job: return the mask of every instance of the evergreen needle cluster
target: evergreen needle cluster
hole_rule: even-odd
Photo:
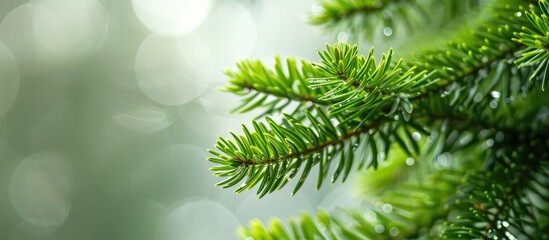
[[[261,111],[256,120],[242,126],[242,134],[230,133],[230,138],[219,137],[209,159],[214,165],[210,170],[222,179],[217,185],[223,188],[235,187],[235,193],[253,189],[261,197],[290,185],[296,193],[313,170],[317,172],[316,186],[320,189],[325,181],[344,181],[352,174],[361,174],[359,190],[364,196],[360,206],[343,207],[335,211],[308,213],[283,223],[277,218],[266,224],[256,221],[238,230],[238,236],[247,239],[549,239],[549,95],[545,90],[549,82],[549,3],[545,0],[534,1],[518,0],[416,0],[320,0],[322,11],[311,14],[309,22],[335,30],[344,29],[371,36],[379,26],[404,27],[410,32],[420,36],[426,26],[433,30],[422,34],[444,33],[443,42],[415,49],[411,54],[397,57],[392,49],[376,58],[373,48],[363,55],[358,46],[345,43],[327,44],[325,49],[318,50],[319,62],[275,57],[274,67],[268,68],[261,61],[245,60],[237,63],[237,69],[226,71],[231,81],[225,90],[243,97],[235,112]],[[479,12],[475,17],[467,15],[472,11]],[[402,177],[392,178],[397,170]],[[471,29],[461,30],[466,23]]]

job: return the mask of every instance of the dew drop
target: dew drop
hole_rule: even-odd
[[[449,95],[449,91],[444,91],[441,95],[442,99],[443,98]]]
[[[377,225],[375,228],[376,233],[383,233],[385,229],[384,226],[380,225]]]
[[[407,158],[406,160],[406,164],[409,166],[413,166],[415,164],[415,160],[412,158]]]
[[[495,236],[495,234],[493,230],[491,229],[490,229],[487,234],[488,239],[489,238],[493,238],[491,237]]]
[[[393,209],[392,205],[390,204],[384,204],[382,208],[383,212],[387,213],[391,213]]]
[[[503,226],[507,228],[508,226],[509,228],[509,223],[507,221],[503,221],[502,224]]]
[[[374,214],[376,213],[370,210],[368,210],[363,214],[363,218],[369,221],[375,221],[377,218],[376,214]]]
[[[490,93],[493,98],[500,98],[501,94],[500,92],[496,91],[491,91]]]
[[[490,102],[490,107],[493,109],[497,108],[498,104],[497,101],[494,100]]]
[[[390,235],[393,236],[398,236],[399,234],[399,229],[395,227],[392,227],[389,231]]]
[[[522,13],[520,12],[516,12],[516,14],[514,14],[518,17],[521,17],[522,15]]]
[[[442,169],[450,166],[451,161],[452,159],[452,155],[448,153],[442,153],[436,157],[435,166],[438,169]]]
[[[393,32],[392,28],[388,27],[385,27],[383,30],[383,34],[388,37],[389,36],[391,36]]]
[[[500,142],[504,140],[504,136],[503,132],[499,131],[498,131],[495,136],[495,140],[498,142]]]
[[[348,37],[347,33],[343,32],[340,32],[337,37],[339,42],[347,42],[348,38]]]
[[[507,231],[506,230],[505,234],[508,238],[509,239],[514,240],[518,239],[509,232]]]
[[[486,145],[489,147],[492,147],[494,144],[494,140],[493,139],[489,139],[486,141]]]
[[[399,116],[397,115],[395,115],[394,118],[394,120],[399,120]]]
[[[419,132],[414,132],[413,134],[412,132],[412,137],[415,141],[419,141],[421,138],[421,134],[417,133]]]
[[[489,136],[487,135],[491,132],[487,129],[482,129],[480,132],[480,136],[483,137]]]

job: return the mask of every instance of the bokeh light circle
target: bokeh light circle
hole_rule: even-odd
[[[54,153],[48,152],[41,152],[32,155],[23,160],[16,168],[11,176],[9,184],[9,198],[12,205],[15,210],[26,222],[43,231],[53,231],[63,224],[69,214],[70,205],[69,192],[69,181],[67,175],[67,168],[62,157]]]
[[[16,8],[6,15],[0,25],[0,40],[4,42],[12,51],[17,60],[22,66],[39,67],[45,65],[49,66],[48,59],[56,59],[63,53],[58,53],[48,57],[49,50],[41,48],[38,38],[43,38],[48,39],[52,36],[40,36],[40,33],[55,35],[61,35],[56,38],[62,41],[66,40],[65,33],[61,28],[61,20],[45,7],[34,3],[24,4]],[[48,31],[34,33],[36,23],[42,28],[47,27]],[[51,50],[55,51],[56,46],[52,46]],[[47,40],[40,40],[43,42]]]
[[[208,15],[212,2],[211,0],[132,0],[132,5],[135,13],[141,22],[150,30],[156,33],[164,35],[176,35],[188,32],[192,30],[200,24]]]
[[[98,46],[105,38],[108,29],[108,25],[105,11],[100,3],[96,0],[38,0],[36,3],[45,7],[57,16],[61,22],[66,38],[64,44],[67,44],[67,51],[91,50]],[[37,21],[34,26],[35,38],[39,41],[46,41],[41,46],[45,49],[54,44],[60,45],[59,41],[47,28],[48,26],[43,26]]]
[[[0,38],[11,50],[20,65],[32,70],[47,68],[90,52],[100,45],[107,35],[107,25],[104,10],[96,0],[37,0],[30,3],[19,6],[6,15],[0,25]]]
[[[20,72],[16,61],[10,50],[0,41],[0,117],[4,116],[11,108],[15,100],[19,90]]]
[[[181,55],[189,65],[205,73],[211,74],[216,73],[220,75],[223,69],[230,66],[234,66],[235,62],[247,57],[254,47],[257,37],[257,31],[255,21],[250,13],[241,3],[230,0],[226,0],[212,9],[211,15],[191,34],[185,34],[180,36],[176,39],[178,49]]]
[[[154,101],[167,105],[180,105],[188,102],[199,96],[204,90],[209,83],[207,79],[202,77],[185,62],[177,50],[176,42],[171,38],[165,37],[159,35],[153,34],[143,41],[139,49],[136,57],[135,68],[138,84],[143,93]]]
[[[166,240],[191,239],[225,239],[229,236],[233,236],[235,228],[240,224],[231,211],[219,202],[205,199],[200,199],[188,202],[178,207],[167,216],[160,227],[161,239]]]

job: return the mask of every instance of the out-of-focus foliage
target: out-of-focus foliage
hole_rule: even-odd
[[[398,36],[392,32],[399,32],[401,27],[409,34],[428,28],[432,28],[439,29],[444,27],[453,20],[467,13],[473,12],[480,6],[489,2],[484,0],[445,0],[441,1],[437,0],[353,0],[349,1],[331,0],[320,0],[318,5],[309,16],[308,22],[315,25],[319,25],[331,31],[339,31],[348,32],[353,36],[365,39],[370,39],[377,35],[384,35],[388,37]]]

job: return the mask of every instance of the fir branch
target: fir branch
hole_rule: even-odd
[[[517,135],[506,134],[505,139],[496,141],[493,152],[489,156],[491,164],[486,164],[490,168],[473,174],[466,178],[467,183],[463,186],[460,194],[450,208],[456,211],[457,217],[448,219],[448,227],[443,233],[443,237],[447,238],[518,239],[544,239],[548,237],[547,233],[535,229],[547,229],[547,223],[537,219],[544,215],[545,206],[549,201],[549,192],[545,189],[540,189],[538,183],[539,179],[549,179],[549,156],[546,151],[549,147],[549,143],[529,140],[541,138],[534,132],[528,132]],[[515,176],[511,178],[507,175],[511,173]]]
[[[332,114],[343,112],[351,112],[353,117],[361,117],[361,113],[368,112],[377,112],[382,104],[370,104],[374,102],[391,103],[403,100],[402,108],[408,111],[412,106],[406,99],[419,98],[437,91],[478,72],[483,69],[488,68],[493,61],[499,60],[513,50],[509,47],[503,47],[513,43],[503,35],[511,33],[509,25],[505,25],[494,32],[489,29],[484,33],[475,36],[484,38],[484,43],[492,43],[500,48],[485,45],[469,47],[465,42],[455,45],[454,55],[466,54],[473,57],[473,61],[465,62],[465,65],[450,65],[456,61],[451,59],[453,51],[446,51],[447,58],[440,54],[427,54],[427,59],[432,61],[446,59],[442,63],[445,67],[434,67],[428,62],[423,64],[423,68],[429,68],[439,70],[432,73],[448,79],[440,81],[430,79],[425,70],[413,76],[414,66],[405,71],[400,68],[400,60],[393,64],[391,60],[392,50],[383,56],[378,65],[371,50],[367,58],[358,54],[357,47],[344,44],[328,46],[326,50],[319,53],[323,61],[323,65],[315,65],[317,69],[311,67],[309,72],[317,71],[320,78],[309,78],[310,88],[317,89],[323,87],[329,87],[322,97],[312,98],[303,95],[296,97],[292,97],[287,93],[282,95],[283,90],[275,94],[268,87],[269,74],[262,77],[248,79],[261,79],[254,85],[241,80],[247,78],[235,77],[234,82],[238,87],[230,90],[235,92],[244,88],[253,88],[254,90],[303,101],[312,101],[319,102],[329,100],[335,103],[336,108],[331,110]],[[240,67],[244,76],[256,71],[266,73],[265,69],[260,62],[256,62],[257,67]],[[279,61],[277,61],[276,68],[279,76],[288,87],[293,81],[281,74]],[[362,123],[374,120],[383,114],[373,114],[371,118],[362,118],[361,123],[354,126],[359,128]],[[436,82],[438,86],[420,94],[414,93],[422,89],[427,89]],[[461,71],[455,70],[452,66],[461,67]],[[295,69],[295,64],[289,64],[290,69]],[[485,55],[494,55],[488,61]],[[511,6],[504,6],[508,12]],[[468,63],[473,64],[472,68],[467,66]],[[379,111],[387,115],[386,111]],[[305,82],[301,77],[300,82]],[[345,118],[344,122],[351,118]],[[457,73],[452,75],[451,71]]]
[[[379,25],[392,30],[391,33],[386,35],[392,36],[392,32],[396,25],[403,24],[409,32],[412,32],[416,27],[429,22],[429,15],[425,5],[416,1],[400,0],[371,1],[365,0],[342,1],[332,0],[325,0],[320,2],[322,10],[309,16],[308,22],[315,25],[323,25],[326,29],[349,32],[351,36],[358,35],[365,37],[373,37]],[[368,35],[363,35],[362,32],[368,32]]]
[[[257,194],[261,197],[282,187],[294,178],[298,178],[292,194],[299,190],[313,168],[318,168],[317,189],[321,186],[333,167],[332,183],[340,178],[344,181],[353,169],[376,168],[388,155],[400,152],[419,161],[434,159],[435,170],[441,169],[436,165],[442,157],[463,153],[451,166],[459,166],[460,175],[466,172],[463,185],[457,195],[452,194],[458,184],[457,178],[413,181],[390,180],[398,186],[383,192],[381,197],[374,200],[391,205],[391,211],[372,209],[376,219],[369,219],[358,209],[329,214],[320,211],[315,218],[304,214],[299,221],[290,221],[286,228],[277,220],[268,228],[256,222],[249,229],[241,229],[240,236],[262,239],[283,238],[402,238],[431,237],[439,232],[442,219],[449,219],[441,237],[452,238],[547,238],[549,192],[545,187],[549,178],[549,141],[549,125],[546,102],[548,96],[533,87],[539,82],[543,89],[547,83],[541,71],[547,69],[547,35],[549,23],[546,0],[524,12],[526,1],[512,0],[498,0],[487,7],[488,18],[472,32],[462,35],[450,44],[417,53],[417,59],[395,60],[391,49],[377,61],[372,50],[365,56],[358,54],[358,47],[345,44],[329,45],[320,54],[321,64],[302,61],[301,69],[290,59],[285,68],[277,58],[273,71],[266,68],[259,62],[243,61],[236,72],[228,72],[232,82],[228,90],[246,96],[240,111],[265,108],[264,115],[287,111],[292,103],[297,105],[292,114],[284,114],[280,123],[266,117],[266,122],[252,121],[253,128],[244,127],[241,135],[231,133],[232,139],[220,138],[209,160],[217,165],[211,168],[215,175],[224,178],[218,185],[225,188],[242,184],[235,191],[240,192],[257,186]],[[340,16],[353,18],[366,13],[350,11]],[[403,3],[399,1],[382,10],[367,10],[384,12]],[[336,2],[353,8],[358,1]],[[531,76],[540,81],[529,81],[527,76]],[[418,136],[427,136],[420,143]],[[443,207],[448,198],[451,205]],[[475,160],[463,162],[466,157]]]
[[[310,110],[314,106],[321,106],[328,105],[328,102],[319,99],[326,90],[322,88],[314,89],[309,88],[306,79],[320,76],[318,71],[314,68],[310,62],[303,60],[298,64],[295,59],[291,58],[286,59],[285,67],[279,57],[275,57],[275,61],[273,69],[269,69],[263,65],[261,61],[243,60],[237,64],[238,71],[225,70],[225,72],[230,78],[230,85],[223,90],[239,95],[243,95],[243,98],[240,106],[236,107],[233,111],[242,113],[261,108],[266,109],[258,117],[269,115],[293,108],[294,113],[304,112],[304,110]],[[290,105],[293,103],[297,106]]]
[[[488,14],[492,13],[494,16],[482,24],[482,26],[449,43],[438,50],[430,49],[426,51],[420,51],[415,54],[417,60],[406,62],[407,65],[414,66],[421,70],[435,70],[433,77],[440,79],[436,84],[424,90],[426,92],[437,92],[441,93],[454,83],[459,82],[463,83],[479,76],[489,76],[489,72],[499,66],[501,62],[511,62],[515,59],[514,52],[519,51],[523,46],[512,41],[513,33],[526,23],[525,19],[515,14],[523,6],[519,5],[524,1],[503,1],[491,5],[491,10]],[[508,64],[502,66],[510,69],[513,65]]]
[[[467,226],[460,225],[469,214],[462,213],[459,221],[451,223],[450,228],[446,228],[443,233],[443,237],[459,239],[483,237],[487,239],[493,235],[487,235],[493,228],[497,228],[500,234],[508,230],[512,220],[504,219],[500,216],[505,212],[506,204],[512,202],[510,195],[516,191],[521,191],[520,187],[525,185],[512,178],[506,178],[507,181],[516,183],[505,185],[502,201],[491,201],[497,203],[500,210],[491,212],[487,208],[488,204],[476,202],[479,196],[485,197],[485,191],[475,190],[478,195],[472,198],[466,196],[454,198],[454,190],[463,183],[462,178],[471,166],[466,159],[475,157],[468,155],[471,151],[458,152],[458,157],[462,162],[454,163],[454,167],[432,167],[439,163],[426,161],[417,163],[427,165],[422,168],[433,172],[429,174],[418,172],[420,178],[414,181],[414,177],[400,183],[392,189],[386,190],[382,196],[374,198],[371,203],[367,202],[358,209],[341,209],[329,214],[320,210],[315,218],[303,213],[298,221],[291,219],[285,226],[277,219],[272,220],[268,227],[257,221],[251,221],[249,228],[240,228],[238,234],[241,239],[252,237],[256,239],[311,239],[315,238],[342,239],[352,238],[414,239],[425,235],[420,233],[420,228],[424,228],[430,238],[435,238],[439,232],[441,221],[452,215],[457,207],[448,208],[445,203],[450,199],[458,199],[476,203],[467,205],[471,211],[483,211],[490,216],[480,220],[476,219],[469,224],[474,224],[481,234]],[[494,186],[491,172],[482,172],[467,181],[476,185],[489,187]],[[538,151],[548,147],[545,142],[533,147]],[[536,177],[540,179],[548,179],[548,169],[539,172],[546,175]],[[529,235],[532,239],[543,239],[545,232],[537,232],[537,238]],[[540,139],[541,136],[531,135],[520,139]],[[549,199],[547,190],[541,190],[543,199]],[[490,219],[487,223],[478,225],[486,219]],[[385,174],[378,171],[370,174]],[[529,164],[524,164],[523,168],[529,168]],[[536,218],[531,213],[528,217]],[[517,138],[510,137],[511,142]],[[531,176],[523,176],[532,180]],[[493,149],[500,149],[497,145]],[[497,173],[506,173],[498,170]],[[541,156],[547,157],[547,153]],[[516,146],[516,142],[511,145]],[[549,167],[546,163],[545,168]]]
[[[459,185],[463,172],[449,169],[440,169],[421,176],[419,181],[403,182],[380,197],[366,201],[358,207],[348,208],[339,208],[330,213],[320,210],[313,216],[302,214],[299,219],[290,219],[287,224],[282,224],[280,220],[274,219],[266,226],[254,219],[247,228],[241,227],[238,231],[239,238],[244,239],[251,237],[255,239],[408,239],[417,237],[419,228],[426,226],[432,226],[427,229],[432,237],[436,236],[435,226],[447,216],[444,208],[446,199],[453,195],[455,187]]]
[[[400,66],[402,59],[393,63],[392,59],[393,55],[392,49],[383,55],[378,63],[373,55],[373,48],[366,57],[358,54],[358,47],[343,43],[331,45],[327,45],[326,50],[318,52],[323,62],[315,65],[325,77],[308,79],[312,88],[319,86],[328,86],[332,88],[321,98],[333,102],[330,114],[339,116],[343,118],[343,123],[356,121],[358,126],[369,121],[373,121],[383,114],[392,115],[400,105],[409,114],[412,110],[412,105],[407,99],[417,95],[420,89],[437,81],[430,78],[427,69],[416,74],[414,66],[404,71]]]
[[[243,125],[244,136],[231,133],[234,139],[228,140],[220,137],[216,146],[217,150],[208,150],[215,156],[207,160],[220,165],[211,168],[215,175],[228,178],[216,184],[224,188],[231,187],[243,181],[243,185],[234,191],[239,192],[252,188],[261,181],[258,193],[261,196],[279,189],[296,176],[301,167],[305,165],[293,193],[298,190],[314,166],[318,166],[319,177],[317,183],[317,189],[321,186],[332,163],[337,162],[335,171],[332,176],[332,183],[340,177],[345,180],[354,166],[359,169],[372,166],[376,167],[379,161],[383,160],[377,156],[382,153],[386,156],[389,150],[390,142],[396,140],[402,149],[412,156],[420,150],[415,144],[412,135],[406,128],[417,128],[419,125],[393,119],[380,119],[357,128],[351,128],[346,124],[338,124],[331,119],[321,109],[315,109],[317,114],[306,113],[308,122],[299,121],[289,115],[285,115],[285,125],[276,124],[272,119],[267,118],[268,127],[260,122],[253,122],[253,132]],[[359,163],[355,163],[355,151],[359,145],[364,146],[367,153]]]
[[[326,1],[321,1],[322,11],[316,15],[311,16],[310,23],[315,24],[326,24],[335,23],[347,18],[353,17],[354,15],[358,15],[375,14],[380,12],[397,4],[404,4],[412,1],[404,0],[395,0],[373,1],[350,1],[346,2],[340,1]]]
[[[244,127],[245,136],[238,136],[234,133],[232,142],[221,138],[216,146],[223,154],[212,151],[217,157],[209,160],[222,166],[212,167],[216,175],[229,177],[218,184],[223,187],[230,187],[240,182],[247,176],[248,180],[237,192],[253,187],[258,181],[263,180],[258,192],[262,196],[283,186],[290,179],[294,177],[298,169],[305,163],[305,168],[294,190],[297,191],[313,166],[319,163],[320,178],[316,185],[320,186],[333,156],[339,154],[340,158],[334,179],[345,169],[344,180],[352,167],[354,145],[366,144],[371,152],[367,166],[377,165],[377,152],[381,152],[374,138],[374,134],[384,142],[383,152],[387,157],[389,146],[388,142],[395,141],[410,155],[419,151],[411,134],[405,129],[410,126],[420,132],[424,131],[419,126],[430,123],[415,123],[410,118],[414,106],[420,106],[421,98],[414,98],[414,103],[408,100],[412,93],[433,83],[425,81],[429,76],[422,73],[421,77],[413,76],[412,69],[402,73],[398,63],[391,65],[391,54],[385,55],[377,65],[371,50],[368,58],[358,55],[357,47],[344,44],[329,46],[320,54],[324,65],[316,65],[318,71],[327,77],[310,79],[311,88],[333,86],[326,94],[328,100],[336,102],[329,115],[325,114],[322,109],[316,108],[314,112],[318,117],[310,113],[305,113],[308,123],[286,114],[282,126],[267,118],[269,128],[260,123],[254,122],[254,133]],[[462,95],[465,100],[457,102],[469,102],[477,92]],[[374,89],[369,94],[380,100],[371,104],[372,96],[363,93],[368,88]],[[362,135],[373,139],[365,143],[359,142]],[[433,116],[425,115],[427,119],[434,120]],[[331,119],[339,121],[334,126]],[[315,120],[320,116],[322,123]],[[374,91],[381,88],[385,91]],[[403,132],[396,131],[404,128]]]
[[[320,176],[317,185],[320,186],[330,164],[332,156],[339,155],[339,163],[332,178],[333,182],[344,170],[343,181],[352,169],[354,159],[353,152],[358,145],[366,146],[370,153],[365,165],[362,161],[359,166],[376,166],[379,160],[378,153],[388,154],[390,141],[396,141],[402,149],[410,155],[420,150],[408,129],[413,128],[420,132],[426,132],[409,118],[413,108],[406,98],[411,96],[419,89],[431,83],[425,83],[429,76],[423,72],[413,76],[413,68],[403,73],[399,67],[399,62],[392,64],[390,51],[377,64],[372,50],[367,58],[358,54],[358,47],[346,44],[332,45],[328,45],[326,50],[319,53],[323,61],[323,65],[315,65],[322,77],[309,79],[311,88],[324,88],[329,89],[321,100],[336,102],[329,115],[325,114],[321,108],[314,108],[315,117],[312,113],[305,113],[308,123],[287,114],[283,120],[287,124],[279,125],[267,117],[268,128],[261,123],[253,122],[254,128],[252,133],[244,126],[245,137],[233,134],[232,142],[221,138],[215,147],[222,153],[211,151],[216,156],[208,160],[221,165],[212,168],[216,175],[229,177],[217,185],[224,187],[230,187],[243,180],[247,176],[249,180],[237,192],[251,188],[261,179],[262,183],[258,190],[260,196],[280,188],[290,179],[294,177],[301,165],[305,163],[305,169],[294,190],[297,191],[313,166],[319,163]],[[363,134],[366,141],[359,141]],[[338,121],[333,126],[332,120]],[[319,116],[323,121],[318,123]],[[379,99],[372,103],[372,99]]]
[[[473,0],[446,0],[442,1],[438,0],[421,1],[413,0],[376,0],[378,1],[364,0],[341,1],[335,0],[321,0],[320,5],[321,11],[310,14],[308,22],[315,25],[322,25],[328,29],[334,30],[349,31],[353,34],[359,34],[366,37],[376,35],[376,29],[381,25],[386,36],[391,36],[394,29],[403,25],[410,34],[420,28],[431,27],[436,27],[442,23],[447,23],[458,16],[471,11],[483,3],[485,1]],[[448,10],[448,12],[435,17],[433,13],[442,10]],[[369,33],[367,35],[362,35],[363,32]],[[391,29],[390,33],[384,29]],[[438,21],[433,21],[433,17]]]
[[[419,60],[401,64],[401,60],[392,63],[392,50],[383,56],[381,60],[377,65],[371,50],[367,57],[357,55],[356,46],[351,47],[345,44],[330,46],[323,52],[319,52],[322,60],[322,65],[315,65],[326,77],[319,79],[311,79],[312,85],[333,86],[322,98],[333,101],[331,114],[343,114],[344,122],[353,121],[359,121],[359,125],[376,117],[372,112],[387,112],[398,101],[403,109],[412,111],[414,101],[430,95],[443,93],[451,86],[461,83],[465,83],[475,76],[501,76],[497,74],[481,74],[482,72],[512,70],[513,66],[499,64],[514,59],[513,53],[522,47],[511,40],[514,30],[521,27],[521,19],[514,15],[516,6],[506,5],[502,6],[494,5],[492,11],[498,12],[493,19],[489,20],[485,25],[494,26],[501,26],[496,29],[483,27],[457,41],[459,43],[452,43],[443,50],[437,51],[425,51],[417,54]],[[510,85],[501,90],[505,93],[504,89],[511,89]]]
[[[524,9],[516,13],[521,15],[524,14],[530,22],[531,26],[523,26],[520,32],[515,32],[516,37],[513,40],[526,46],[526,48],[517,52],[522,56],[514,61],[520,67],[535,66],[535,70],[529,79],[530,80],[537,78],[541,79],[541,87],[543,91],[549,83],[549,15],[549,3],[545,0],[540,0],[538,4],[538,8],[531,9],[530,11],[524,11]]]

